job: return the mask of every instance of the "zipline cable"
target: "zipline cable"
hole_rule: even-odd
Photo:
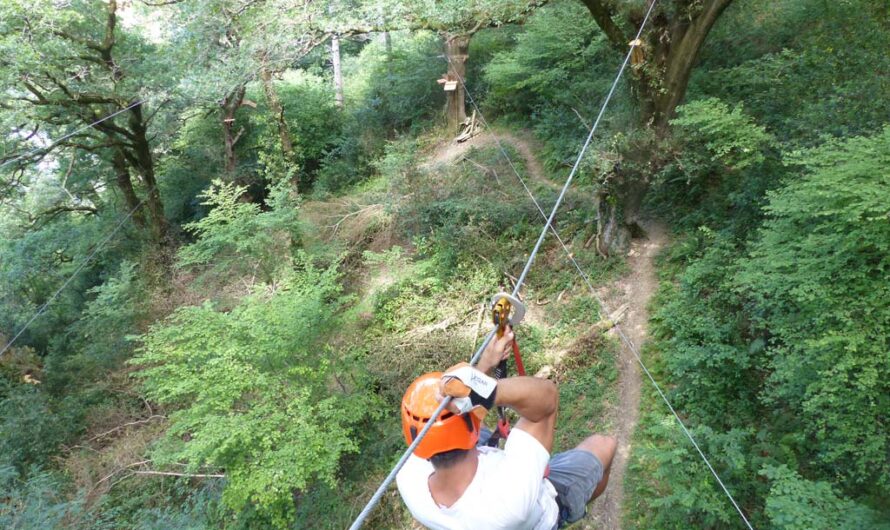
[[[631,54],[635,48],[657,1],[653,0],[650,5],[626,56],[607,95],[604,100],[598,115],[564,184],[561,191],[520,275],[516,281],[512,295],[517,296],[532,266],[543,241],[551,227],[557,212],[579,168],[584,156],[601,121],[607,107],[630,60]],[[426,423],[419,433],[381,484],[350,527],[350,530],[358,530],[379,502],[386,490],[434,423],[431,421]],[[495,335],[497,327],[494,327],[488,334],[483,342],[472,358],[470,364],[475,365],[483,352]],[[437,418],[452,400],[449,396],[442,401],[430,417]]]
[[[147,102],[147,98],[135,102],[104,117],[67,134],[45,146],[39,147],[3,162],[4,163],[0,163],[0,168],[4,167],[9,164],[27,157],[31,157],[38,152],[51,149],[58,144],[91,128]]]
[[[669,410],[724,492],[733,506],[739,514],[748,529],[753,530],[753,527],[716,471],[664,393],[643,361],[638,349],[625,333],[619,324],[615,323],[614,327],[619,336],[633,354],[636,360]],[[467,88],[463,78],[457,73],[458,79],[468,99],[479,117],[481,122],[490,133],[502,155],[541,215],[546,218],[546,214],[525,181],[516,168],[495,132],[487,121]],[[571,262],[606,316],[611,314],[607,305],[594,288],[588,276],[579,265],[555,228],[551,225],[551,229]]]
[[[143,199],[138,202],[136,206],[132,208],[78,266],[74,271],[34,314],[3,348],[0,352],[0,358],[10,349],[15,342],[61,293],[77,275],[108,242],[112,239],[143,204],[154,190],[153,186]],[[61,142],[120,114],[146,102],[148,100],[140,100],[127,106],[58,139],[52,142],[47,146],[36,149],[0,164],[0,168],[16,160],[31,156],[41,150],[49,149]]]

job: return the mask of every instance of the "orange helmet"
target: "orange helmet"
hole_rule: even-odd
[[[434,423],[414,452],[417,457],[428,459],[438,453],[456,449],[470,449],[476,446],[480,431],[480,419],[472,413],[457,415],[445,410]],[[402,426],[406,442],[409,446],[428,421],[439,405],[436,395],[443,372],[432,372],[418,377],[407,389],[402,399],[401,408]]]

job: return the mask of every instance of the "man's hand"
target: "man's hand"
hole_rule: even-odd
[[[447,370],[442,377],[440,387],[440,392],[443,397],[448,396],[452,398],[449,409],[455,413],[464,413],[472,411],[481,419],[494,404],[496,397],[497,380],[472,367],[467,363],[460,363]]]
[[[505,329],[504,335],[499,338],[495,336],[485,349],[477,365],[478,370],[486,374],[490,375],[492,370],[503,360],[507,358],[511,350],[511,346],[514,339],[514,334],[510,325],[508,324]]]

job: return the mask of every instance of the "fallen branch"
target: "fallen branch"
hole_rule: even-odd
[[[616,326],[624,316],[629,308],[628,304],[624,304],[611,313],[607,319],[603,319],[594,325],[594,329],[604,332],[608,331]]]
[[[497,171],[493,168],[484,165],[470,158],[465,156],[460,160],[469,162],[475,166],[479,169],[484,173],[490,173],[494,178],[499,186],[501,185]]]
[[[149,470],[142,471],[142,470],[133,471],[133,474],[138,475],[170,476],[193,478],[224,478],[227,476],[223,474],[198,474],[174,472],[168,472]]]
[[[511,283],[512,287],[515,289],[516,284],[518,281],[518,279],[506,271],[504,271],[504,274]]]
[[[340,227],[346,220],[350,218],[361,214],[369,210],[376,209],[382,209],[384,205],[380,204],[373,204],[362,208],[356,211],[343,215],[335,224],[326,226],[323,228],[332,229],[334,234],[336,234]]]
[[[85,442],[91,442],[99,439],[130,426],[142,424],[147,423],[157,418],[161,418],[166,419],[166,416],[160,415],[153,415],[149,417],[142,420],[139,420],[123,424],[112,429],[90,438]]]
[[[106,481],[110,479],[122,471],[138,466],[147,464],[151,462],[150,460],[141,461],[129,464],[121,468],[115,470],[95,483],[92,489],[93,492],[99,485]]]

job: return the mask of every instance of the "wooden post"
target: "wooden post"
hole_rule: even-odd
[[[461,125],[467,118],[465,107],[465,93],[463,85],[459,80],[465,80],[466,70],[466,62],[468,58],[468,49],[471,35],[446,36],[445,50],[448,61],[448,80],[458,80],[455,90],[446,92],[446,119],[448,129],[453,132],[458,131]]]

